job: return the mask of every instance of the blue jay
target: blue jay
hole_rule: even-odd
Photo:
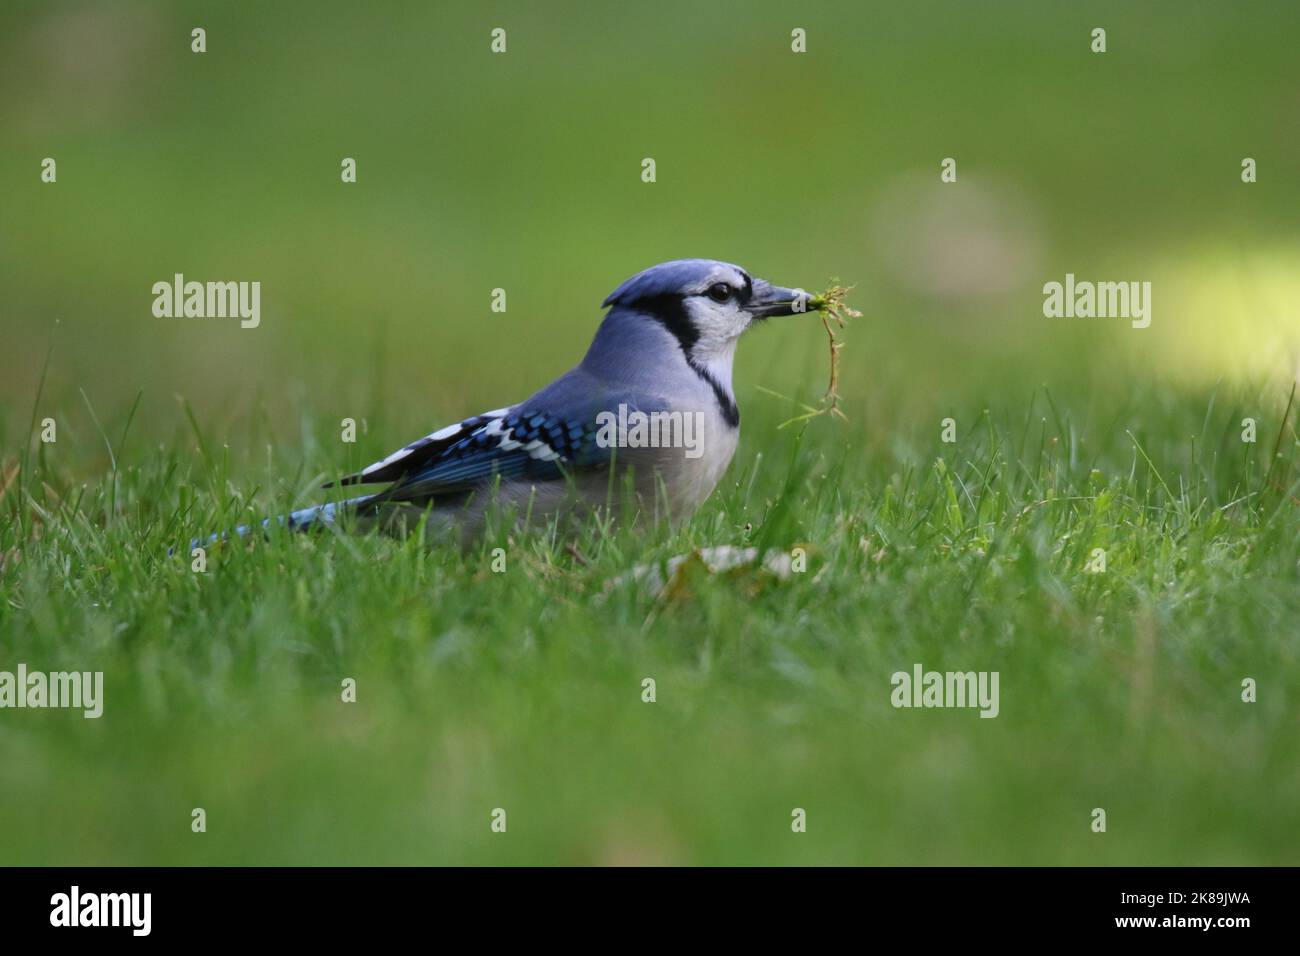
[[[672,522],[687,518],[715,489],[736,450],[740,417],[732,385],[733,359],[739,336],[760,320],[807,311],[808,296],[802,291],[773,285],[732,264],[702,258],[662,262],[626,280],[603,301],[607,312],[580,364],[522,402],[476,415],[427,435],[357,473],[339,479],[338,485],[389,484],[385,490],[267,520],[299,531],[330,524],[348,512],[361,527],[377,525],[391,531],[428,517],[429,526],[453,530],[464,544],[481,534],[489,507],[503,504],[537,520],[565,513],[569,505],[599,507],[630,485],[641,504],[653,503]]]

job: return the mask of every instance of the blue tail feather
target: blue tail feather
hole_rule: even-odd
[[[313,506],[295,511],[290,514],[267,518],[255,524],[239,526],[230,531],[215,533],[205,539],[197,538],[191,542],[190,548],[213,544],[235,537],[244,538],[257,531],[268,529],[275,523],[295,532],[304,532],[333,525],[342,515],[351,513],[375,499],[376,495],[364,495],[342,501]]]

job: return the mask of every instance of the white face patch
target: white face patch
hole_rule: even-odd
[[[736,341],[750,324],[751,316],[734,299],[719,303],[704,295],[687,297],[684,302],[688,316],[699,337],[691,350],[695,356],[710,357],[734,351]]]
[[[732,391],[732,368],[739,337],[750,324],[751,316],[734,302],[718,303],[706,297],[690,297],[685,300],[685,308],[698,333],[698,338],[691,348],[689,357],[692,364],[707,373],[710,380],[730,396]]]
[[[727,301],[717,302],[708,296],[707,291],[714,283],[726,282],[735,293],[746,286],[746,277],[735,269],[717,270],[700,289],[701,293],[684,298],[684,309],[698,336],[690,351],[691,361],[708,372],[711,379],[730,393],[733,361],[738,339],[752,322],[752,317],[738,302],[734,293]]]

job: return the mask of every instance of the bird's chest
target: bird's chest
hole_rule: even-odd
[[[721,415],[704,412],[697,415],[697,445],[679,450],[680,456],[661,472],[671,501],[677,503],[679,511],[688,514],[698,508],[718,486],[734,455],[738,442],[739,428],[725,422]]]

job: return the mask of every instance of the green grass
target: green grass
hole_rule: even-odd
[[[0,805],[5,863],[94,864],[385,863],[1295,864],[1300,861],[1300,749],[1295,731],[1300,603],[1296,413],[1285,393],[1236,391],[1000,392],[945,414],[899,398],[847,408],[851,420],[777,429],[791,410],[749,396],[741,448],[723,484],[692,522],[674,532],[639,522],[493,538],[467,553],[378,537],[282,535],[213,551],[205,574],[166,550],[197,535],[316,499],[319,479],[439,423],[434,419],[341,448],[333,420],[304,411],[300,436],[258,453],[266,423],[258,412],[190,423],[169,442],[132,436],[129,409],[95,417],[107,437],[83,430],[5,462],[0,534],[0,666],[105,671],[105,716],[95,721],[65,710],[0,713]],[[669,599],[614,580],[634,566],[717,543],[809,551],[809,570],[782,581],[760,571],[688,575]],[[986,721],[971,711],[893,709],[889,675],[918,663],[935,670],[998,670],[1002,713]],[[1243,409],[1257,409],[1259,442],[1240,442]],[[940,442],[939,419],[957,419],[957,443]],[[191,808],[207,810],[207,833],[190,833]],[[1090,832],[1092,808],[1107,809],[1108,833]],[[791,833],[791,808],[807,809],[807,833]],[[1094,548],[1106,549],[1105,573],[1084,570]],[[494,807],[507,809],[508,833],[488,829]],[[1242,678],[1258,680],[1258,703],[1242,703]],[[340,701],[343,678],[358,680],[357,703]],[[506,549],[507,571],[491,572],[491,547]],[[642,678],[656,679],[657,702],[641,702]]]
[[[99,721],[64,711],[0,711],[0,863],[437,862],[1300,863],[1298,416],[1287,395],[1299,363],[1296,138],[1294,4],[935,2],[897,7],[831,1],[793,14],[786,2],[617,4],[401,4],[381,18],[353,3],[0,4],[0,653],[0,668],[103,669],[108,701]],[[213,552],[204,575],[167,550],[193,537],[323,499],[317,486],[449,421],[525,397],[583,354],[609,290],[648,264],[694,254],[727,259],[784,286],[855,285],[840,385],[847,422],[824,416],[779,429],[826,388],[826,342],[815,318],[769,323],[741,345],[736,372],[744,432],[727,479],[690,524],[672,533],[645,523],[492,539],[467,554],[378,538],[280,536]],[[807,574],[688,575],[670,599],[611,583],[637,565],[724,543],[809,551]],[[1089,280],[1151,280],[1156,298],[1152,327],[1043,317],[1042,286],[1072,273]],[[262,282],[260,328],[152,316],[152,284],[180,272],[198,279]],[[890,675],[914,666],[1000,672],[1000,716],[892,708]],[[508,27],[510,53],[489,53],[488,29]],[[343,416],[362,423],[356,445],[338,441]],[[808,54],[788,52],[792,27],[807,28]],[[189,52],[193,25],[208,29],[209,52]],[[57,184],[39,181],[41,158],[58,158]],[[358,159],[358,182],[339,182],[342,157]],[[509,312],[488,311],[495,287],[509,289]],[[59,423],[54,445],[35,439],[44,417]],[[1095,26],[1109,30],[1105,56],[1088,50]],[[492,808],[508,810],[508,833],[489,832]],[[942,158],[958,159],[958,182],[939,182]],[[791,808],[808,810],[808,833],[790,832]],[[1089,831],[1094,806],[1108,810],[1108,833]],[[1084,571],[1095,548],[1106,550],[1105,574]],[[1258,442],[1240,441],[1242,418],[1259,421]],[[1258,160],[1258,183],[1239,180],[1245,156]],[[359,681],[355,705],[339,700],[344,677]],[[192,808],[208,811],[208,832],[190,832]],[[1258,702],[1241,702],[1242,678],[1258,680]],[[506,548],[507,572],[491,572],[491,548]],[[657,183],[640,181],[645,156],[657,159]],[[945,417],[957,420],[957,443],[939,441]],[[657,702],[641,703],[643,678],[656,678]]]

